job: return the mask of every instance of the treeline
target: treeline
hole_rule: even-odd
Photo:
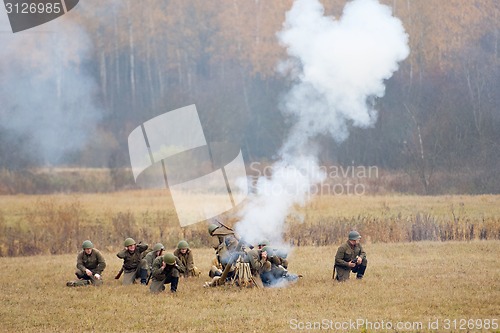
[[[275,70],[279,61],[285,58],[285,52],[275,38],[293,1],[246,1],[158,0],[100,2],[89,0],[80,4],[72,19],[86,30],[92,47],[92,58],[79,64],[82,71],[90,72],[97,83],[96,102],[103,112],[98,128],[84,149],[67,155],[65,164],[92,167],[104,167],[114,171],[129,166],[127,138],[131,130],[152,117],[182,106],[196,103],[208,141],[231,141],[240,143],[247,162],[272,160],[280,146],[289,125],[279,111],[280,99],[291,84]],[[418,185],[410,191],[427,194],[450,192],[500,193],[500,113],[498,108],[500,104],[499,5],[496,0],[463,1],[459,0],[435,1],[385,0],[403,22],[409,36],[411,54],[387,84],[386,97],[376,102],[380,117],[374,128],[366,129],[352,129],[350,137],[340,145],[325,136],[317,139],[323,145],[322,164],[359,165],[375,165],[382,169],[405,173]],[[32,151],[26,154],[31,160],[17,158],[22,151],[4,147],[0,152],[0,167],[12,170],[37,166],[42,163]],[[339,17],[345,1],[323,1],[327,14]],[[15,141],[0,127],[1,141],[28,147],[29,136]],[[439,179],[453,180],[449,184]]]

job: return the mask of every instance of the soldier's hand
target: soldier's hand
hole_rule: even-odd
[[[99,280],[101,279],[101,278],[100,274],[95,274],[94,277]]]
[[[92,272],[88,269],[85,270],[87,276],[92,276]]]
[[[356,266],[356,264],[352,262],[350,262],[349,261],[348,266],[352,268]]]
[[[164,269],[165,269],[166,265],[166,262],[163,262],[161,268]]]
[[[362,258],[358,256],[357,259],[357,263],[359,266],[362,262]]]

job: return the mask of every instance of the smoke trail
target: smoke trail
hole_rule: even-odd
[[[96,85],[90,74],[86,72],[84,64],[92,54],[91,42],[86,32],[78,25],[65,17],[69,14],[36,28],[15,34],[10,31],[7,14],[0,12],[0,45],[2,45],[0,52],[0,126],[7,132],[30,138],[31,145],[37,147],[31,151],[36,151],[45,162],[53,164],[60,162],[66,153],[75,151],[83,147],[100,118],[101,114],[94,102]],[[16,154],[24,154],[18,150]]]
[[[373,99],[385,95],[384,80],[389,79],[398,67],[398,63],[409,55],[408,39],[401,22],[392,15],[391,9],[375,0],[355,0],[346,4],[340,20],[324,16],[324,9],[318,0],[296,0],[287,15],[282,31],[278,33],[279,42],[287,49],[289,59],[279,67],[293,74],[294,84],[283,102],[283,113],[294,120],[294,124],[280,151],[280,160],[273,165],[273,174],[271,178],[260,177],[257,181],[255,194],[242,211],[240,220],[235,229],[250,242],[256,242],[265,237],[280,244],[285,220],[291,209],[296,204],[303,205],[309,196],[311,187],[324,180],[325,176],[318,166],[318,150],[313,141],[318,134],[329,134],[339,143],[348,137],[348,126],[367,127],[375,123],[377,114],[373,107]]]

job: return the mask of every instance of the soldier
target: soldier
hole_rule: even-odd
[[[356,273],[356,278],[361,279],[363,278],[367,265],[366,254],[360,243],[361,235],[356,231],[351,231],[348,236],[348,241],[339,247],[335,257],[334,272],[334,278],[340,282],[348,280],[350,276],[350,272]],[[336,277],[335,275],[336,270]]]
[[[149,277],[152,273],[152,266],[154,261],[157,257],[162,256],[164,249],[165,249],[162,243],[158,243],[156,244],[155,244],[151,252],[147,253],[145,257],[143,258],[146,260],[148,272]]]
[[[194,264],[194,260],[192,251],[190,250],[188,242],[182,239],[178,244],[176,249],[173,254],[181,261],[186,270],[183,274],[183,277],[187,278],[193,276],[199,277],[200,273],[198,269]]]
[[[260,250],[264,247],[269,245],[270,244],[269,240],[265,239],[263,239],[259,242],[258,247],[259,251]]]
[[[288,253],[284,250],[275,250],[268,246],[266,246],[261,250],[267,252],[267,256],[268,260],[271,264],[270,274],[265,273],[265,278],[262,279],[265,286],[267,285],[270,286],[285,286],[289,282],[294,282],[298,280],[302,275],[293,274],[288,272],[288,262],[286,259]]]
[[[213,246],[216,252],[216,264],[212,265],[209,275],[211,277],[221,276],[224,270],[227,263],[230,259],[232,254],[236,249],[238,245],[238,241],[234,235],[234,232],[222,226],[218,226],[214,224],[208,225],[208,232],[216,241]],[[230,279],[234,274],[234,270],[233,267],[227,276],[226,279]]]
[[[165,290],[164,284],[170,284],[171,285],[170,289],[172,293],[176,293],[177,289],[180,275],[185,272],[185,268],[180,260],[171,253],[167,253],[162,256],[156,258],[153,263],[152,280],[150,287],[150,292],[155,293],[159,293]]]
[[[149,245],[145,244],[136,244],[135,240],[131,238],[127,238],[124,243],[125,248],[117,254],[117,258],[123,259],[123,272],[124,274],[122,282],[123,285],[129,285],[135,283],[136,279],[141,278],[141,284],[146,285],[147,281],[147,264],[146,260],[142,258],[142,252],[146,251]]]
[[[251,250],[247,252],[247,259],[250,265],[251,272],[254,279],[255,284],[259,287],[264,287],[263,281],[269,281],[269,276],[271,273],[271,264],[268,260],[268,254],[265,247],[260,250]]]
[[[94,249],[93,243],[89,240],[85,240],[82,245],[82,251],[78,254],[76,267],[77,267],[75,274],[79,280],[67,282],[67,286],[81,286],[85,285],[92,284],[96,286],[102,285],[102,273],[106,266],[105,260],[103,256],[98,249]]]

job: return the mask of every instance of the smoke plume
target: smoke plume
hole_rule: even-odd
[[[280,42],[287,51],[289,59],[279,65],[279,70],[291,74],[294,83],[282,104],[282,112],[293,120],[293,126],[279,153],[280,160],[273,165],[273,174],[269,178],[261,177],[257,180],[254,195],[241,212],[241,219],[235,229],[248,241],[254,243],[266,238],[277,244],[281,243],[285,220],[294,205],[303,205],[310,196],[311,187],[325,179],[325,175],[320,169],[318,163],[318,150],[313,139],[320,134],[328,134],[340,143],[348,137],[348,126],[369,127],[376,123],[377,113],[373,108],[373,99],[382,97],[385,92],[384,80],[388,80],[398,68],[398,63],[409,55],[408,38],[400,20],[392,16],[391,8],[373,0],[356,0],[347,3],[339,20],[324,15],[324,8],[318,0],[296,0],[288,13],[282,29],[277,35]]]
[[[66,153],[77,151],[85,145],[101,116],[95,102],[96,83],[86,70],[85,63],[91,55],[91,42],[86,32],[77,24],[65,16],[72,16],[72,12],[41,26],[18,33],[12,34],[5,12],[0,12],[0,131],[30,139],[30,152],[22,151],[21,145],[12,149],[17,154],[38,154],[32,159],[38,159],[50,164],[60,163]]]

